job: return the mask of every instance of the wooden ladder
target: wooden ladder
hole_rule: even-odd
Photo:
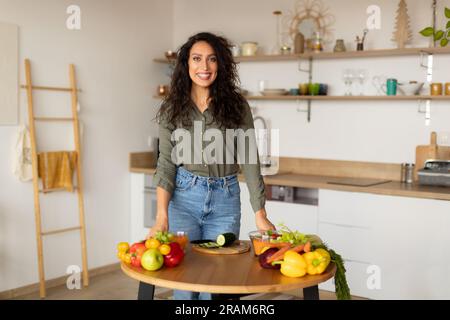
[[[26,84],[20,87],[27,90],[28,110],[29,123],[31,146],[32,166],[34,197],[35,220],[37,244],[39,280],[40,280],[40,297],[45,298],[46,294],[44,265],[43,244],[42,237],[45,236],[76,230],[80,230],[82,260],[83,282],[83,286],[88,286],[89,282],[87,259],[85,224],[84,213],[83,187],[81,158],[78,111],[77,113],[78,97],[78,91],[75,78],[75,69],[73,64],[69,64],[69,70],[70,88],[35,86],[32,85],[30,59],[25,59]],[[40,193],[59,191],[64,191],[64,189],[39,189],[38,160],[38,154],[36,142],[35,121],[69,121],[73,123],[75,150],[77,154],[76,168],[77,178],[77,185],[76,190],[78,197],[79,226],[43,232],[41,226]],[[33,100],[33,90],[63,91],[71,93],[71,101],[72,117],[70,118],[34,117]]]

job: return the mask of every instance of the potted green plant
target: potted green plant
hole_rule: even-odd
[[[433,36],[435,42],[436,41],[440,41],[441,48],[442,47],[446,47],[450,41],[450,9],[446,7],[444,13],[445,13],[445,17],[449,19],[446,24],[446,26],[444,30],[437,30],[436,31],[434,27],[427,27],[420,31],[421,36],[429,37]]]

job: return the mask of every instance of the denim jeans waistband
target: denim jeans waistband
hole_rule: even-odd
[[[177,175],[178,175],[184,178],[190,179],[195,178],[195,180],[203,184],[211,184],[218,183],[222,185],[230,184],[232,182],[237,182],[237,174],[221,177],[214,177],[202,176],[196,175],[180,166],[181,167],[177,167]]]

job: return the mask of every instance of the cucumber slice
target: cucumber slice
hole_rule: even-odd
[[[232,244],[236,239],[236,237],[234,233],[226,233],[218,235],[216,241],[219,246],[227,246]]]
[[[199,247],[211,249],[212,248],[216,248],[221,247],[215,242],[206,242],[208,243],[204,243],[198,244]]]

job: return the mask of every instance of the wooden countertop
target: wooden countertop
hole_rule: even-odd
[[[329,184],[328,181],[337,181],[336,177],[322,176],[306,175],[291,173],[269,176],[265,176],[264,180],[267,185],[277,185],[297,187],[334,190],[339,191],[358,192],[394,196],[398,196],[444,200],[450,200],[450,188],[429,186],[425,186],[416,184],[407,184],[397,181],[393,181],[372,186],[365,187],[333,184]]]
[[[450,201],[450,188],[419,185],[418,183],[409,184],[402,183],[398,180],[400,164],[384,164],[344,161],[290,158],[280,158],[280,174],[264,176],[264,180],[267,185],[275,185],[317,189],[323,189],[341,191],[367,193],[394,196],[398,196],[442,200]],[[148,153],[135,153],[130,155],[130,172],[136,173],[155,174],[156,168],[152,164],[153,156],[149,157]],[[327,183],[330,181],[338,181],[342,178],[352,178],[355,180],[362,179],[362,177],[371,179],[392,180],[389,182],[366,187],[334,184]],[[245,182],[243,175],[239,175],[239,181]]]

